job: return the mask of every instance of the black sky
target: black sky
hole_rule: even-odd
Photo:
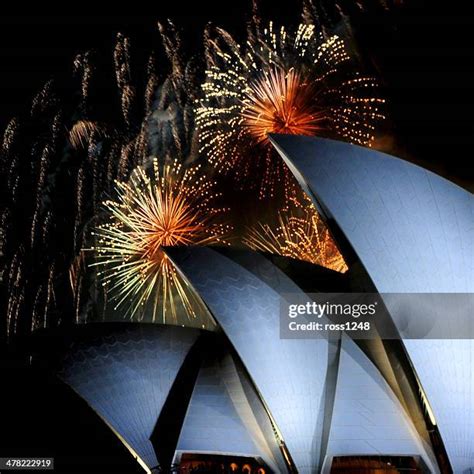
[[[422,164],[472,190],[474,186],[473,148],[474,144],[474,16],[445,2],[437,8],[433,2],[404,0],[404,6],[390,14],[365,16],[357,19],[357,36],[364,52],[378,70],[385,84],[396,141],[392,148],[397,154]],[[77,52],[94,49],[106,56],[111,54],[116,33],[123,32],[131,38],[136,57],[146,57],[157,45],[156,21],[171,17],[183,31],[188,46],[193,49],[199,42],[202,29],[208,20],[238,33],[242,31],[250,11],[249,1],[224,2],[217,8],[209,2],[203,1],[193,7],[186,6],[190,2],[153,2],[113,15],[83,15],[53,16],[29,15],[0,17],[0,128],[2,129],[11,117],[26,112],[33,96],[49,78],[70,77],[72,60]],[[264,2],[264,13],[278,21],[293,22],[298,21],[299,1],[289,0],[284,3]],[[80,11],[93,11],[85,7]]]

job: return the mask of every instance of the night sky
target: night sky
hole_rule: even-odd
[[[474,101],[474,17],[459,9],[448,10],[445,2],[437,8],[435,2],[404,0],[402,6],[390,13],[367,15],[353,19],[360,47],[369,63],[378,71],[384,84],[393,128],[382,147],[400,156],[419,163],[453,180],[472,191],[474,187],[474,167],[471,162],[474,142],[474,116],[472,112]],[[143,63],[152,49],[159,49],[156,21],[171,17],[181,29],[188,49],[192,52],[199,46],[202,29],[208,21],[224,26],[237,35],[241,33],[250,13],[249,2],[223,2],[219,8],[211,6],[211,2],[201,1],[193,8],[176,1],[151,3],[146,8],[127,11],[125,15],[97,16],[80,15],[60,16],[1,16],[0,21],[0,124],[2,131],[11,116],[27,112],[32,97],[48,79],[70,77],[72,60],[75,54],[92,48],[99,53],[97,62],[110,60],[116,32],[123,32],[131,38],[134,51],[134,61]],[[263,17],[297,23],[300,9],[298,2],[288,1],[277,6],[272,2],[263,2]]]

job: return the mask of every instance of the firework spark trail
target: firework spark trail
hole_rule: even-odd
[[[54,84],[52,80],[48,81],[45,84],[38,94],[33,98],[30,114],[32,117],[39,116],[47,110],[55,106],[57,102],[57,98],[54,92]]]
[[[105,129],[100,127],[97,123],[89,120],[83,120],[81,119],[74,123],[72,127],[69,132],[69,140],[72,146],[76,149],[87,148],[88,144],[92,142],[95,137],[106,137],[107,135]]]
[[[42,327],[46,328],[48,322],[46,316],[48,315],[50,307],[54,302],[55,296],[54,284],[55,270],[55,263],[53,262],[49,268],[48,278],[47,283],[46,300],[44,309],[42,313],[43,317],[41,324]]]
[[[169,20],[165,23],[159,22],[157,24],[162,40],[163,46],[167,57],[171,65],[171,77],[177,87],[180,87],[180,81],[184,74],[184,66],[181,54],[178,53],[182,50],[181,38],[175,25]]]
[[[242,242],[252,249],[266,252],[312,263],[340,272],[345,272],[348,267],[336,246],[326,226],[312,204],[307,201],[305,206],[301,206],[280,210],[276,226],[261,223],[249,229]]]
[[[117,182],[117,200],[103,203],[112,220],[98,228],[96,232],[97,243],[94,249],[99,259],[95,265],[101,268],[100,276],[116,304],[115,309],[124,308],[124,317],[133,320],[148,320],[184,325],[181,312],[190,320],[198,318],[200,313],[207,313],[199,299],[178,273],[162,249],[163,246],[220,244],[226,245],[226,237],[232,228],[221,221],[228,209],[215,206],[220,194],[214,191],[215,183],[202,174],[200,164],[185,169],[177,161],[160,166],[158,160],[154,158],[151,171],[147,172],[142,168],[136,169],[128,183]]]
[[[40,302],[43,290],[41,283],[36,291],[36,295],[34,299],[32,311],[31,326],[30,330],[32,332],[40,326],[39,322],[40,314],[39,310]]]
[[[121,108],[123,117],[126,124],[130,125],[131,121],[132,105],[133,107],[135,96],[135,90],[131,80],[130,57],[130,44],[129,39],[120,33],[117,36],[116,46],[114,52],[115,69],[116,73],[116,79],[121,99]]]
[[[21,283],[22,281],[22,249],[20,248],[14,255],[11,261],[11,265],[8,274],[7,282],[9,298],[7,304],[7,328],[6,326],[7,335],[15,331],[18,317],[19,294],[22,287]]]
[[[76,257],[73,261],[69,269],[69,280],[72,292],[74,296],[74,304],[75,322],[77,323],[81,322],[80,310],[81,306],[81,293],[83,280],[83,276],[85,271],[85,256],[84,251],[81,251]]]
[[[73,70],[74,74],[80,77],[81,93],[81,101],[80,106],[84,114],[87,110],[88,101],[91,82],[93,74],[94,68],[91,58],[91,54],[88,50],[87,52],[78,54],[73,62]]]
[[[8,124],[4,132],[2,146],[2,152],[1,157],[3,159],[7,157],[11,147],[14,142],[15,138],[19,131],[19,122],[17,118],[13,118]]]
[[[159,84],[159,80],[156,71],[156,61],[153,53],[149,58],[147,66],[147,78],[144,97],[145,107],[145,112],[148,116],[152,111],[152,107],[155,93],[157,89]]]
[[[31,236],[30,243],[31,247],[34,247],[38,220],[40,215],[42,198],[46,177],[46,175],[50,160],[51,150],[48,144],[46,144],[41,154],[40,161],[40,169],[37,184],[35,206],[31,227]]]
[[[200,150],[220,172],[235,173],[237,181],[243,186],[255,185],[261,198],[276,195],[279,183],[295,188],[288,171],[265,137],[270,133],[292,133],[333,137],[368,146],[373,141],[376,126],[384,117],[380,110],[384,101],[376,96],[377,84],[374,79],[359,74],[341,39],[335,35],[325,39],[311,24],[301,24],[294,33],[282,27],[276,31],[271,23],[262,31],[255,31],[244,46],[240,45],[225,31],[216,28],[215,38],[208,32],[206,36],[206,56],[208,60],[206,80],[202,86],[203,96],[196,108],[196,120],[200,135]]]
[[[76,253],[82,247],[83,243],[83,234],[81,231],[81,227],[84,221],[84,203],[85,193],[84,189],[85,179],[85,168],[83,164],[79,169],[77,174],[76,183],[76,195],[74,224],[73,235],[73,248]]]

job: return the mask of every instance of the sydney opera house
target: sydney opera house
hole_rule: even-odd
[[[355,340],[343,333],[339,337],[294,340],[280,338],[280,295],[319,292],[429,293],[474,293],[474,198],[469,192],[418,166],[378,152],[337,141],[286,135],[272,137],[272,142],[324,218],[350,269],[344,274],[251,251],[200,247],[167,249],[167,253],[202,300],[214,324],[213,330],[156,324],[104,324],[76,341],[63,360],[59,376],[88,403],[136,458],[146,472],[199,472],[198,466],[222,466],[222,472],[271,473],[474,473],[474,341],[470,339],[386,339]],[[385,302],[397,326],[397,307]]]

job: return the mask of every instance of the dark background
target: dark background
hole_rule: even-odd
[[[439,6],[430,1],[405,0],[400,7],[388,13],[361,15],[354,20],[357,40],[369,63],[380,75],[389,104],[390,129],[378,146],[420,164],[474,191],[473,147],[474,143],[474,17],[453,2],[445,2]],[[245,1],[223,2],[218,8],[203,0],[194,8],[187,2],[151,2],[141,5],[115,15],[81,15],[57,16],[29,15],[0,17],[0,130],[15,115],[27,113],[33,97],[47,80],[70,77],[75,53],[90,49],[98,50],[96,61],[110,62],[116,33],[123,32],[132,39],[134,61],[143,64],[152,49],[159,45],[155,22],[171,16],[182,30],[189,52],[199,44],[202,29],[209,20],[225,27],[237,34],[242,34],[245,19],[249,17],[250,7]],[[72,391],[42,370],[0,364],[2,380],[1,404],[4,408],[0,422],[0,456],[57,456],[57,472],[140,472],[126,450],[100,421]],[[299,8],[297,1],[287,0],[283,7],[268,1],[264,6],[277,21],[298,22]],[[95,11],[84,4],[74,6],[81,11]]]
[[[380,145],[383,149],[423,165],[473,191],[474,187],[474,167],[471,162],[474,142],[474,16],[457,3],[414,0],[404,0],[388,13],[365,14],[352,19],[358,41],[363,53],[380,76],[385,88],[393,130],[382,138]],[[171,17],[182,30],[186,45],[191,52],[199,45],[202,29],[208,21],[225,27],[237,34],[241,33],[250,14],[250,2],[222,2],[218,8],[207,1],[201,1],[193,7],[179,1],[142,4],[134,2],[135,7],[121,15],[56,15],[48,16],[38,15],[4,16],[0,17],[0,127],[1,131],[12,116],[27,111],[33,96],[49,78],[70,77],[73,57],[78,52],[94,48],[99,54],[95,59],[96,64],[110,59],[116,33],[122,32],[131,37],[135,62],[144,62],[151,49],[159,49],[156,21]],[[291,0],[281,3],[262,1],[264,17],[286,22],[298,22],[300,7],[298,0]],[[89,11],[87,4],[81,4],[80,11]]]

